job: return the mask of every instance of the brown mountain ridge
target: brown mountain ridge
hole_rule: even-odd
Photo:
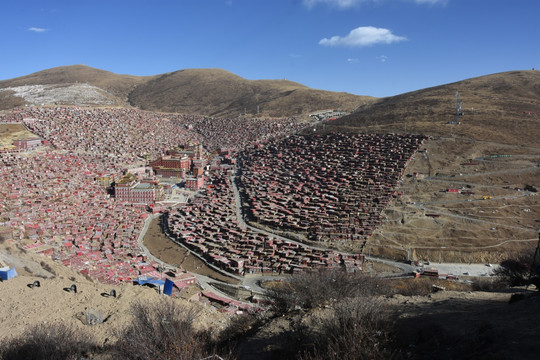
[[[332,123],[341,130],[362,128],[378,131],[412,132],[437,135],[470,137],[477,140],[492,141],[499,141],[506,144],[537,145],[540,134],[539,120],[540,116],[540,71],[530,70],[498,73],[419,90],[381,99],[361,106],[355,112]],[[460,125],[456,125],[456,92],[460,93],[458,103],[463,106],[458,121]]]
[[[115,104],[119,106],[132,106],[145,110],[214,116],[236,116],[246,113],[254,115],[258,112],[262,116],[284,116],[299,115],[322,109],[337,109],[349,112],[362,105],[375,99],[371,97],[312,89],[298,83],[286,80],[248,80],[224,70],[218,69],[188,69],[152,76],[142,76],[122,75],[81,65],[73,65],[53,68],[10,80],[0,81],[0,89],[28,85],[68,85],[76,83],[86,83],[105,91],[109,96],[113,96]],[[23,103],[22,99],[0,92],[0,108],[7,109]]]

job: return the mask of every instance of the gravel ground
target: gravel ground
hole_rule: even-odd
[[[33,85],[13,87],[2,89],[0,91],[15,91],[15,96],[24,98],[26,102],[36,105],[49,104],[70,104],[82,106],[87,105],[113,105],[116,103],[107,97],[101,89],[87,84],[78,84],[64,85]]]

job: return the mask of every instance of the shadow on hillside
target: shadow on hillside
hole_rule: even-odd
[[[417,359],[513,359],[537,359],[540,351],[540,323],[538,315],[540,311],[540,296],[535,293],[523,300],[512,304],[486,299],[477,300],[465,299],[450,299],[418,305],[413,308],[398,310],[400,314],[395,323],[396,346],[402,349],[404,358]]]
[[[238,359],[243,360],[274,360],[290,358],[296,355],[295,350],[297,350],[295,346],[291,346],[291,337],[293,333],[289,331],[285,331],[281,332],[275,333],[267,337],[255,336],[249,339],[238,348]]]

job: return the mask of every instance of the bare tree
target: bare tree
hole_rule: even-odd
[[[319,333],[315,336],[314,347],[311,351],[313,359],[351,359],[388,359],[391,352],[389,344],[390,322],[382,304],[373,297],[365,298],[353,298],[345,299],[334,306],[330,313],[320,319]]]
[[[214,353],[209,349],[211,343],[209,333],[195,330],[193,324],[196,319],[196,313],[192,308],[180,304],[171,299],[165,298],[152,304],[138,302],[133,305],[132,314],[133,318],[129,326],[118,334],[119,339],[115,347],[118,352],[118,358],[127,359],[153,359],[157,360],[166,359],[194,359],[207,357]]]
[[[32,359],[79,359],[86,356],[90,353],[101,351],[100,347],[97,346],[91,335],[79,330],[76,330],[62,323],[45,323],[34,326],[22,335],[5,342],[0,345],[0,358],[5,360]]]
[[[370,276],[360,272],[351,273],[341,270],[333,270],[321,269],[308,272],[302,272],[291,277],[291,278],[276,285],[267,291],[267,298],[273,305],[274,310],[282,313],[296,308],[309,309],[337,302],[338,299],[372,295],[384,293],[385,285],[379,278]]]
[[[531,284],[535,279],[531,275],[531,257],[524,255],[520,255],[515,258],[508,259],[501,262],[499,266],[494,269],[493,273],[497,276],[501,278],[501,280],[509,286],[522,286]]]

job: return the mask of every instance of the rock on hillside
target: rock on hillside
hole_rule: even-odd
[[[0,89],[4,88],[31,85],[56,85],[60,84],[65,85],[79,83],[86,83],[94,86],[106,91],[122,100],[126,100],[130,91],[137,85],[146,81],[152,77],[146,77],[126,75],[119,75],[111,72],[93,68],[83,65],[72,65],[52,68],[9,80],[0,81]]]
[[[27,85],[12,87],[4,89],[0,89],[0,92],[11,92],[14,97],[22,98],[27,103],[35,105],[49,104],[87,106],[114,106],[119,105],[118,101],[115,97],[110,95],[99,88],[85,83],[77,83],[65,85]]]

